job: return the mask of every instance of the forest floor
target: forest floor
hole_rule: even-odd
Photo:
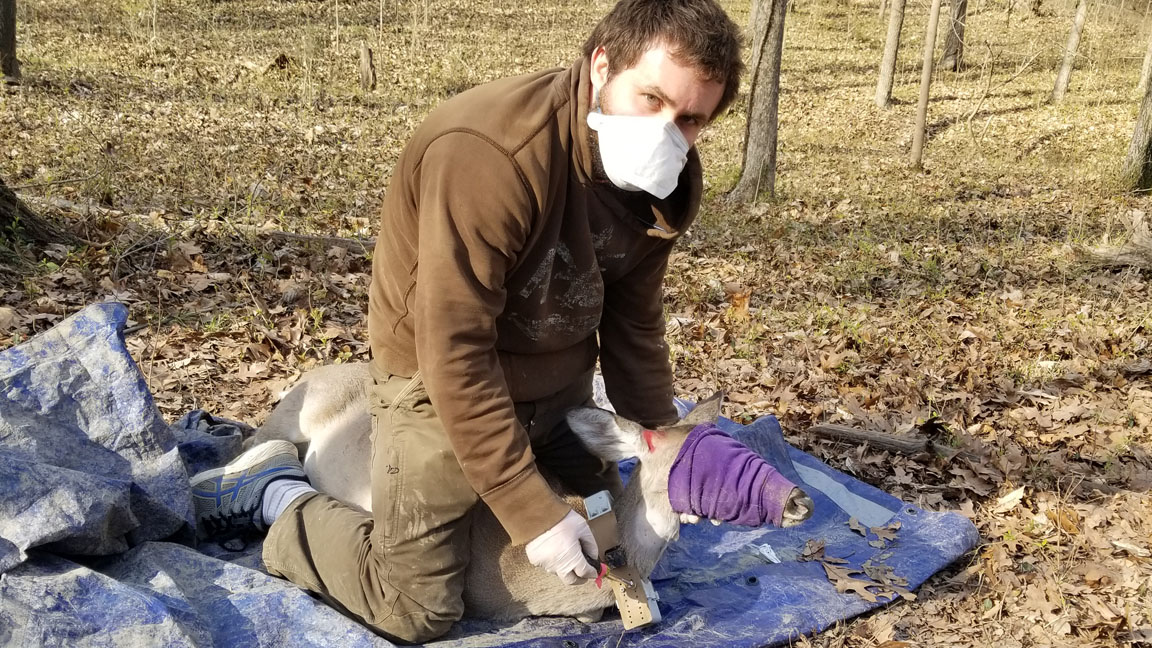
[[[1123,240],[1152,204],[1119,190],[1116,182],[1139,104],[1135,86],[1146,39],[1137,14],[1091,13],[1067,100],[1056,106],[1047,102],[1071,21],[1071,7],[1048,2],[1041,17],[998,0],[975,0],[971,9],[965,70],[935,77],[924,172],[907,169],[927,3],[909,3],[892,108],[880,110],[872,102],[885,25],[872,1],[800,0],[788,15],[782,79],[777,199],[734,208],[723,197],[739,175],[746,95],[699,140],[708,191],[701,218],[678,248],[668,275],[666,300],[678,393],[691,398],[726,389],[729,417],[744,421],[775,413],[792,442],[854,476],[928,509],[957,509],[975,521],[983,540],[978,549],[922,586],[915,602],[900,602],[797,643],[815,646],[1101,646],[1152,641],[1152,285],[1147,271],[1086,263],[1082,250]],[[40,1],[19,4],[24,85],[0,91],[0,176],[39,211],[57,215],[97,246],[47,248],[36,271],[0,276],[0,349],[22,341],[95,300],[118,299],[131,308],[130,348],[169,419],[195,408],[259,424],[281,389],[313,365],[367,358],[365,319],[370,250],[281,237],[273,232],[350,237],[375,236],[375,214],[395,160],[412,130],[438,102],[477,83],[570,62],[609,1],[497,3],[491,0],[195,1]],[[808,431],[818,422],[930,437],[951,450],[910,456],[828,441]],[[374,48],[380,87],[367,93],[357,85],[360,43]],[[746,3],[725,2],[735,21],[747,24]]]

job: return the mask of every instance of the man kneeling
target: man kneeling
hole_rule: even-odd
[[[571,584],[597,576],[585,557],[599,555],[587,523],[553,492],[538,470],[541,465],[579,495],[622,488],[617,468],[586,451],[563,420],[565,409],[591,403],[593,367],[600,361],[609,398],[621,415],[650,427],[677,421],[664,328],[662,284],[672,246],[697,215],[703,181],[694,143],[703,128],[735,99],[741,70],[739,30],[713,0],[623,0],[598,24],[585,44],[583,57],[569,68],[496,81],[462,93],[437,108],[416,131],[397,163],[381,213],[382,225],[374,256],[368,322],[372,353],[372,514],[367,514],[311,489],[290,447],[259,445],[224,468],[197,476],[193,489],[202,535],[217,539],[254,529],[269,531],[262,556],[268,571],[304,587],[393,641],[421,642],[443,635],[463,613],[462,591],[468,558],[470,512],[483,501],[534,565]]]

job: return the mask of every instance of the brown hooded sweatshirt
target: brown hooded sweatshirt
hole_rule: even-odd
[[[537,471],[527,434],[518,421],[512,404],[556,394],[593,368],[599,356],[609,398],[622,416],[650,425],[676,420],[662,303],[662,283],[673,242],[698,212],[702,184],[699,159],[693,147],[675,192],[665,199],[617,190],[598,169],[586,120],[592,93],[587,59],[571,67],[496,81],[464,92],[436,108],[418,129],[400,157],[382,208],[382,229],[374,253],[368,324],[374,364],[389,375],[412,376],[418,371],[468,481],[519,545],[556,525],[569,509]]]

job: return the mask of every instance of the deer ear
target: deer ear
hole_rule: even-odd
[[[570,427],[592,453],[607,461],[617,462],[642,455],[647,450],[642,436],[643,428],[638,424],[599,408],[580,407],[569,410],[566,417]]]
[[[680,424],[694,426],[709,423],[716,423],[720,416],[724,393],[722,392],[717,392],[705,400],[700,402],[681,420]]]

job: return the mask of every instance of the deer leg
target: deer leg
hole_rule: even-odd
[[[579,614],[575,615],[575,619],[583,623],[589,624],[599,622],[605,611],[603,608],[598,608]]]

